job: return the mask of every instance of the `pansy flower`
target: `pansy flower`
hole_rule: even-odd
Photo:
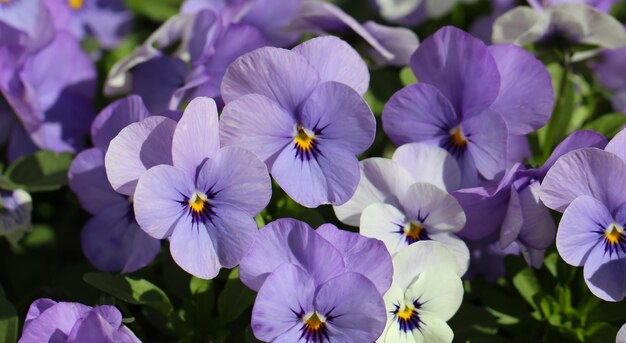
[[[601,51],[600,56],[600,60],[592,64],[592,68],[598,80],[602,86],[612,93],[611,99],[614,110],[622,113],[626,113],[626,47],[617,49]]]
[[[446,322],[454,315],[461,305],[464,291],[460,277],[456,272],[456,261],[446,247],[437,242],[420,242],[398,252],[393,258],[394,273],[392,286],[384,297],[387,313],[387,322],[384,333],[377,341],[390,343],[401,342],[452,342],[454,334]]]
[[[215,277],[221,267],[231,268],[237,265],[257,234],[257,227],[253,217],[268,204],[271,194],[271,183],[265,165],[252,153],[237,147],[220,147],[216,104],[212,99],[200,97],[190,101],[178,123],[166,117],[152,116],[126,127],[111,142],[105,158],[107,175],[114,189],[123,194],[132,195],[135,217],[141,228],[149,235],[158,239],[168,238],[173,259],[184,270],[197,277],[208,279]]]
[[[29,193],[21,189],[15,189],[17,190],[10,191],[0,190],[1,205],[0,210],[0,236],[5,236],[10,242],[15,243],[22,237],[26,230],[31,228],[32,199]]]
[[[115,191],[108,181],[105,168],[105,156],[111,140],[126,126],[147,118],[149,114],[140,97],[134,95],[113,102],[99,113],[92,124],[91,134],[94,147],[83,151],[76,156],[68,172],[69,185],[78,198],[81,206],[93,216],[85,225],[81,234],[81,246],[86,257],[97,269],[108,272],[119,271],[123,273],[132,272],[148,264],[154,259],[160,248],[160,242],[141,230],[135,219],[132,204],[132,194],[124,195]]]
[[[443,16],[449,12],[461,0],[375,0],[375,3],[379,10],[381,16],[389,21],[399,23],[405,26],[413,26],[423,22],[430,18],[438,18]]]
[[[137,343],[141,342],[129,329],[122,324],[122,315],[116,307],[107,305],[92,307],[78,303],[64,302],[56,302],[50,299],[42,298],[36,300],[32,303],[26,316],[22,335],[18,342],[23,343],[58,342],[95,342],[118,343]]]
[[[422,240],[435,240],[446,244],[457,255],[459,275],[464,275],[469,262],[469,252],[465,243],[454,234],[465,226],[465,214],[456,199],[445,190],[458,188],[460,180],[460,170],[454,158],[442,148],[420,143],[404,144],[396,150],[391,160],[380,158],[372,158],[361,161],[361,178],[354,196],[346,204],[334,207],[337,217],[344,223],[360,227],[360,233],[366,236],[382,240],[392,255],[409,245]]]
[[[268,277],[259,291],[252,312],[251,327],[254,334],[258,339],[268,342],[300,342],[304,343],[317,342],[370,342],[376,339],[384,329],[385,321],[385,308],[382,296],[378,292],[372,282],[359,273],[342,273],[322,283],[317,283],[317,280],[297,265],[283,264]]]
[[[283,264],[292,264],[301,268],[314,278],[317,284],[321,284],[344,272],[355,272],[363,275],[373,283],[380,294],[384,293],[390,285],[392,268],[390,256],[383,243],[378,240],[365,237],[356,233],[340,230],[331,224],[325,224],[314,230],[304,222],[289,218],[283,218],[272,222],[261,228],[256,239],[242,260],[239,268],[240,278],[244,284],[255,291],[259,290],[269,275]]]
[[[369,77],[367,67],[356,51],[345,42],[333,37],[321,37],[309,40],[290,50],[269,47],[258,49],[239,58],[229,67],[222,83],[222,95],[226,103],[221,119],[221,141],[226,145],[242,147],[251,151],[265,161],[273,177],[286,193],[297,202],[309,208],[329,203],[337,205],[344,203],[353,195],[359,180],[359,171],[357,155],[369,147],[375,135],[375,118],[361,95],[368,89]]]
[[[521,46],[538,42],[546,41],[556,37],[564,39],[573,44],[591,45],[611,49],[623,47],[626,43],[626,31],[621,23],[611,15],[606,13],[612,2],[603,0],[567,1],[560,0],[550,1],[541,1],[529,0],[532,7],[524,6],[518,6],[505,13],[494,22],[492,41],[497,44],[509,43]]]
[[[625,267],[626,255],[626,239],[623,232],[626,224],[626,168],[624,148],[626,132],[622,131],[607,146],[604,151],[596,148],[587,148],[574,151],[562,156],[547,173],[541,188],[541,199],[548,207],[564,213],[557,232],[556,243],[559,254],[569,265],[584,266],[584,275],[586,283],[593,294],[607,301],[621,301],[626,295],[626,284],[623,271]]]
[[[551,79],[544,65],[530,54],[522,49],[511,45],[487,46],[481,41],[454,27],[444,27],[423,42],[411,58],[411,68],[420,83],[409,86],[394,94],[385,107],[383,113],[383,129],[397,146],[412,142],[422,142],[443,147],[457,159],[462,171],[462,187],[476,187],[481,179],[493,180],[501,177],[507,164],[507,150],[509,135],[524,135],[546,124],[551,114],[554,98]]]
[[[54,20],[57,30],[64,30],[70,32],[80,39],[90,35],[95,37],[103,48],[113,48],[121,42],[124,34],[129,32],[132,16],[122,0],[44,0]]]

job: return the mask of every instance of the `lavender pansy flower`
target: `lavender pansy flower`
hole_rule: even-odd
[[[242,147],[251,151],[265,161],[274,178],[290,197],[304,206],[313,207],[329,203],[337,205],[346,202],[355,191],[359,178],[357,155],[369,147],[375,135],[375,119],[369,107],[361,95],[368,89],[369,75],[367,67],[356,52],[346,43],[334,37],[322,37],[309,40],[297,46],[292,51],[276,48],[266,48],[258,49],[239,58],[228,68],[222,84],[222,95],[226,103],[221,119],[221,140],[225,145]]]
[[[491,14],[477,18],[470,26],[469,31],[472,35],[482,40],[487,44],[491,44],[492,38],[493,25],[496,19],[509,10],[515,7],[515,0],[491,0]]]
[[[424,21],[429,18],[437,18],[442,16],[449,12],[455,4],[461,2],[461,0],[375,0],[382,17],[389,21],[395,22],[410,26],[416,25]]]
[[[231,268],[238,264],[257,234],[257,227],[253,219],[268,203],[271,195],[271,183],[265,165],[252,153],[240,148],[232,147],[220,148],[216,104],[211,98],[195,98],[186,108],[173,133],[167,130],[161,132],[157,125],[147,134],[145,122],[153,118],[161,119],[161,123],[171,119],[151,117],[139,122],[134,131],[125,129],[112,141],[105,161],[109,178],[114,186],[125,192],[134,192],[134,208],[137,221],[142,229],[151,236],[158,239],[169,238],[172,257],[179,266],[194,276],[207,279],[215,277],[221,267]],[[155,163],[154,157],[159,154],[171,160],[171,164]],[[124,149],[124,145],[135,145],[134,151],[129,152]],[[108,173],[118,165],[125,165],[114,174]],[[124,168],[134,176],[126,178],[123,174]],[[155,165],[147,170],[145,163]],[[119,147],[113,154],[114,144]]]
[[[353,272],[361,274],[370,280],[382,295],[390,286],[392,269],[390,256],[383,243],[375,239],[367,238],[355,233],[340,230],[331,224],[324,224],[314,231],[308,224],[294,219],[284,218],[272,222],[261,228],[257,238],[241,261],[239,272],[242,282],[251,289],[259,291],[268,276],[283,264],[292,264],[301,268],[314,278],[317,284],[321,284],[345,272]]]
[[[26,230],[30,229],[31,224],[32,200],[30,194],[23,190],[17,189],[18,190],[8,191],[0,190],[1,203],[0,214],[0,236],[5,236],[10,242],[15,243],[22,237]]]
[[[527,1],[536,11],[542,11],[546,9],[562,3],[580,3],[588,5],[597,9],[603,12],[608,13],[616,0],[529,0]]]
[[[137,343],[141,342],[131,331],[122,324],[122,315],[116,307],[107,305],[92,307],[78,303],[64,302],[56,302],[50,299],[42,298],[36,300],[31,304],[25,320],[24,327],[19,343],[62,342],[67,343],[90,342],[117,343]]]
[[[76,156],[68,172],[70,188],[75,192],[83,208],[94,216],[85,225],[81,234],[81,243],[83,251],[88,260],[98,269],[109,272],[118,271],[128,273],[144,267],[152,261],[160,249],[160,241],[149,236],[141,229],[135,220],[132,205],[132,197],[115,192],[107,179],[105,167],[105,155],[111,140],[126,126],[150,116],[141,99],[135,95],[114,102],[101,111],[92,123],[91,136],[95,147],[83,151]]]
[[[0,3],[0,23],[5,24],[19,32],[24,33],[27,38],[21,41],[26,41],[30,52],[35,51],[49,43],[53,38],[55,32],[51,15],[49,10],[42,1],[14,0],[8,0]],[[3,31],[0,41],[6,41],[7,37]]]
[[[551,79],[544,65],[523,49],[510,45],[486,47],[483,42],[460,30],[452,27],[444,27],[423,42],[412,57],[411,68],[421,83],[409,86],[396,93],[385,106],[383,113],[383,128],[396,145],[412,142],[422,142],[446,148],[458,161],[462,171],[462,187],[477,186],[481,178],[490,180],[501,177],[507,163],[507,143],[510,135],[524,135],[544,125],[548,121],[554,101]]]
[[[390,343],[401,342],[452,342],[454,334],[446,322],[455,314],[461,304],[464,291],[461,280],[456,271],[456,262],[448,250],[441,244],[437,242],[419,242],[401,251],[393,257],[394,273],[392,286],[384,296],[385,303],[387,310],[387,324],[384,332],[377,342],[386,342]]]
[[[299,266],[292,264],[283,264],[269,275],[260,289],[252,311],[251,327],[255,336],[262,341],[275,342],[372,342],[383,332],[385,324],[385,306],[381,295],[370,280],[358,273],[344,272],[324,282],[320,282]]]
[[[494,22],[492,41],[497,44],[508,43],[519,45],[524,45],[542,41],[556,36],[562,37],[575,44],[585,44],[597,46],[601,48],[619,48],[626,45],[626,31],[620,22],[608,14],[601,11],[607,7],[602,5],[603,1],[595,2],[582,1],[578,3],[559,1],[552,1],[553,5],[544,10],[542,5],[535,8],[524,6],[519,6],[505,13]],[[599,9],[591,6],[595,4],[599,6]]]
[[[625,250],[624,245],[623,229],[626,224],[626,212],[624,208],[626,189],[626,165],[620,155],[624,148],[618,144],[614,145],[608,144],[605,151],[594,148],[586,148],[571,152],[561,157],[548,172],[542,184],[541,199],[548,207],[564,213],[559,226],[556,240],[558,252],[566,262],[575,266],[584,266],[584,275],[586,283],[593,294],[607,301],[621,301],[626,294],[626,289],[623,276]],[[624,135],[618,136],[611,141],[623,143]]]
[[[465,229],[458,234],[464,238],[477,241],[482,240],[494,241],[487,237],[499,236],[499,245],[501,250],[506,250],[514,244],[520,250],[529,264],[537,268],[542,264],[545,249],[553,242],[555,235],[555,226],[549,211],[540,199],[540,184],[544,178],[546,173],[559,157],[573,150],[588,147],[598,147],[603,148],[606,144],[606,140],[603,136],[592,131],[577,131],[566,138],[563,142],[558,145],[543,166],[535,169],[525,169],[519,164],[515,165],[509,169],[503,178],[497,184],[488,184],[478,187],[458,190],[453,193],[467,214],[467,223]]]
[[[132,16],[122,0],[108,0],[104,1],[92,0],[44,0],[54,20],[57,30],[64,30],[70,32],[80,39],[93,34],[103,48],[113,48],[121,42],[124,33],[128,32]]]
[[[76,151],[84,146],[83,140],[94,113],[92,101],[95,85],[96,72],[93,64],[81,49],[78,41],[67,32],[58,32],[52,42],[36,53],[28,56],[7,79],[3,78],[0,89],[5,98],[17,115],[23,127],[37,147],[57,151]],[[73,61],[58,65],[58,60]]]

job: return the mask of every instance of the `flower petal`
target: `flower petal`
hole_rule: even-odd
[[[192,100],[186,107],[182,117],[177,124],[173,135],[172,148],[172,153],[173,165],[184,170],[189,172],[195,176],[197,170],[206,159],[215,157],[220,147],[219,138],[219,129],[217,108],[214,99],[203,97],[199,97]]]
[[[270,47],[265,47],[253,51],[239,58],[229,66],[222,82],[221,91],[224,101],[228,103],[247,94],[258,94],[263,95],[275,101],[288,111],[293,113],[300,104],[308,97],[320,80],[319,74],[304,56],[292,51]]]
[[[334,36],[324,36],[308,40],[298,46],[294,47],[292,51],[300,54],[318,71],[321,82],[334,81],[344,84],[354,89],[358,94],[362,95],[367,91],[369,84],[369,71],[366,64],[357,52],[346,42]]]
[[[464,228],[466,220],[463,210],[455,198],[446,192],[434,185],[427,183],[415,183],[405,192],[401,198],[401,202],[408,217],[413,220],[423,220],[424,225],[430,229],[453,232],[457,232]]]
[[[446,321],[450,319],[457,311],[461,305],[464,292],[462,282],[455,269],[451,269],[440,268],[434,269],[430,268],[421,272],[415,281],[409,285],[405,292],[405,296],[410,299],[417,299],[421,305],[419,309],[419,313],[427,312],[434,315],[440,319]]]
[[[146,118],[150,115],[141,97],[137,95],[130,95],[130,96],[120,99],[110,104],[97,115],[91,126],[91,132],[92,140],[95,146],[105,151],[107,150],[110,142],[120,131],[131,123],[138,122]]]
[[[365,208],[362,213],[360,223],[360,231],[362,235],[376,239],[381,240],[392,255],[396,253],[409,244],[406,239],[406,235],[401,231],[408,221],[404,214],[398,209],[392,205],[381,203],[373,203]]]
[[[359,154],[365,151],[373,142],[376,131],[376,122],[373,114],[364,99],[349,87],[337,82],[324,82],[315,89],[304,104],[302,111],[301,124],[315,132],[319,132],[317,136],[321,141],[327,141],[331,144],[354,154]]]
[[[339,220],[348,225],[355,226],[359,226],[361,214],[368,205],[375,203],[388,203],[400,208],[400,203],[398,198],[414,181],[408,172],[398,164],[392,160],[381,158],[370,158],[360,162],[360,177],[359,184],[356,191],[350,200],[344,204],[339,206],[333,206],[335,214]]]
[[[418,143],[409,143],[398,147],[394,153],[392,159],[406,169],[411,175],[416,182],[421,182],[430,183],[444,190],[451,191],[455,190],[460,186],[461,176],[461,172],[457,162],[445,149],[435,146]]]
[[[154,166],[162,164],[172,165],[171,145],[176,124],[173,120],[163,117],[153,116],[136,123],[131,124],[122,130],[110,143],[109,148],[105,156],[105,165],[108,179],[115,190],[120,193],[127,195],[133,195],[138,180],[146,170]]]

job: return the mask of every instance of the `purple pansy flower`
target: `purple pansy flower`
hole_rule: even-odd
[[[41,0],[36,1],[20,0],[11,0],[0,3],[0,23],[14,29],[17,32],[22,33],[27,37],[20,37],[20,43],[26,43],[30,52],[35,51],[47,44],[52,40],[55,33],[52,17],[49,10]],[[10,36],[5,30],[0,36],[0,42],[5,43],[7,39],[16,38],[15,34]]]
[[[260,289],[252,311],[251,327],[254,334],[258,339],[269,342],[370,342],[379,337],[385,327],[385,307],[382,297],[370,280],[358,273],[344,272],[321,283],[299,266],[292,264],[284,264],[269,275]]]
[[[586,283],[593,294],[607,301],[621,301],[626,295],[626,284],[623,271],[625,267],[626,255],[626,241],[623,233],[626,222],[626,168],[624,148],[626,141],[626,131],[621,131],[606,147],[604,151],[596,148],[587,148],[574,151],[562,156],[547,173],[541,188],[541,200],[549,207],[563,213],[556,237],[557,249],[562,258],[568,263],[575,266],[584,266],[584,275]]]
[[[144,233],[136,222],[132,206],[132,198],[114,191],[107,179],[104,162],[110,141],[127,125],[145,119],[149,114],[140,97],[134,95],[114,102],[101,111],[92,123],[91,132],[94,147],[83,151],[77,155],[69,169],[68,174],[70,188],[75,192],[83,208],[94,216],[85,225],[81,234],[81,243],[83,251],[88,260],[98,269],[109,272],[118,271],[125,273],[132,272],[149,264],[160,250],[160,242]]]
[[[284,218],[272,222],[262,227],[255,241],[241,261],[239,272],[242,282],[251,289],[258,291],[268,276],[283,264],[292,264],[301,268],[314,278],[317,284],[321,284],[344,272],[353,272],[361,274],[370,280],[382,295],[390,286],[392,269],[391,258],[383,243],[375,239],[365,237],[356,233],[340,230],[331,224],[324,224],[314,231],[308,224],[294,219]]]
[[[29,193],[21,189],[16,189],[18,190],[8,191],[0,190],[1,205],[0,212],[0,236],[4,236],[12,243],[16,243],[31,226],[32,199]]]
[[[551,79],[544,65],[533,56],[522,49],[511,45],[487,46],[481,41],[454,27],[444,27],[423,42],[412,57],[411,67],[420,83],[409,86],[396,93],[386,105],[383,114],[383,127],[396,146],[411,142],[422,142],[446,148],[458,161],[462,171],[462,187],[477,186],[481,178],[490,180],[501,177],[507,163],[507,143],[510,135],[524,135],[544,125],[549,119],[554,101]]]
[[[345,42],[333,37],[321,37],[312,39],[297,46],[292,50],[269,48],[258,49],[237,59],[228,69],[222,84],[222,95],[226,103],[221,119],[221,140],[226,145],[242,147],[253,152],[267,164],[273,177],[289,196],[304,206],[313,207],[329,203],[337,205],[346,202],[355,191],[359,178],[357,155],[369,147],[375,135],[375,119],[368,105],[361,96],[368,88],[369,78],[367,67],[358,54]]]
[[[53,41],[35,53],[28,56],[0,78],[0,91],[14,111],[34,144],[39,148],[57,151],[76,151],[84,146],[84,138],[94,113],[92,100],[95,89],[96,75],[94,65],[81,49],[80,45],[76,38],[65,32],[57,32]],[[73,62],[58,64],[59,60]],[[25,144],[30,144],[27,139]]]
[[[141,342],[131,331],[122,324],[122,315],[116,307],[107,305],[92,307],[78,303],[62,302],[56,302],[50,299],[42,298],[33,302],[30,307],[25,320],[24,327],[19,343],[61,342],[66,343],[92,342],[115,343],[137,343]]]
[[[580,3],[588,5],[597,9],[603,12],[608,13],[613,4],[617,0],[526,0],[534,9],[538,11],[542,11],[550,7],[563,3]]]
[[[158,239],[169,238],[172,257],[181,268],[197,277],[208,279],[216,276],[222,266],[230,268],[236,266],[258,232],[253,217],[265,207],[271,197],[271,183],[265,165],[250,152],[236,147],[220,147],[217,109],[214,100],[206,98],[196,98],[190,102],[178,123],[166,117],[152,116],[126,127],[111,142],[105,158],[107,175],[114,189],[123,194],[132,195],[136,220],[147,234]]]
[[[126,8],[124,1],[120,0],[44,0],[53,18],[57,30],[64,30],[70,32],[80,39],[93,34],[103,48],[113,48],[121,42],[123,35],[129,31],[132,18],[130,11]]]
[[[453,193],[467,214],[467,223],[465,229],[458,234],[462,237],[476,241],[480,240],[493,241],[489,238],[497,234],[500,248],[505,252],[514,242],[516,247],[512,248],[515,252],[518,247],[529,264],[537,268],[542,265],[545,249],[553,242],[556,229],[552,217],[540,198],[540,185],[544,178],[546,173],[559,157],[573,150],[588,147],[596,147],[603,148],[607,142],[603,136],[592,131],[575,131],[558,145],[543,166],[535,169],[526,169],[518,164],[509,169],[505,175],[498,183],[485,185],[478,187],[458,190]]]

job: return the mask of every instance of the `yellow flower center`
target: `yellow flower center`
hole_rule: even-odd
[[[414,309],[407,306],[406,305],[402,311],[399,311],[395,314],[402,320],[407,321],[412,318],[414,310]]]
[[[207,198],[206,194],[199,192],[195,192],[191,198],[189,199],[188,203],[190,207],[194,213],[201,213],[204,209],[207,203]]]
[[[463,133],[460,127],[453,128],[455,129],[450,130],[450,134],[451,138],[453,144],[457,146],[465,146],[467,142],[467,138]]]
[[[84,4],[84,0],[68,0],[68,3],[69,7],[75,10],[81,9],[82,8]]]
[[[613,223],[606,229],[604,234],[606,239],[609,244],[614,245],[619,243],[622,238],[622,236],[624,229],[621,225],[614,223]]]
[[[297,133],[294,140],[298,148],[304,152],[308,152],[312,150],[315,134],[312,132],[306,129],[300,125],[296,126]]]
[[[13,0],[0,0],[0,3],[5,4],[7,4],[11,2]]]
[[[313,314],[306,319],[304,320],[305,324],[305,329],[309,332],[315,332],[321,330],[324,324],[325,320],[322,315],[318,315],[318,313],[317,312],[313,312]]]
[[[418,221],[412,221],[406,225],[404,229],[405,235],[412,240],[415,241],[419,240],[421,234],[424,229],[424,227],[422,223]]]

